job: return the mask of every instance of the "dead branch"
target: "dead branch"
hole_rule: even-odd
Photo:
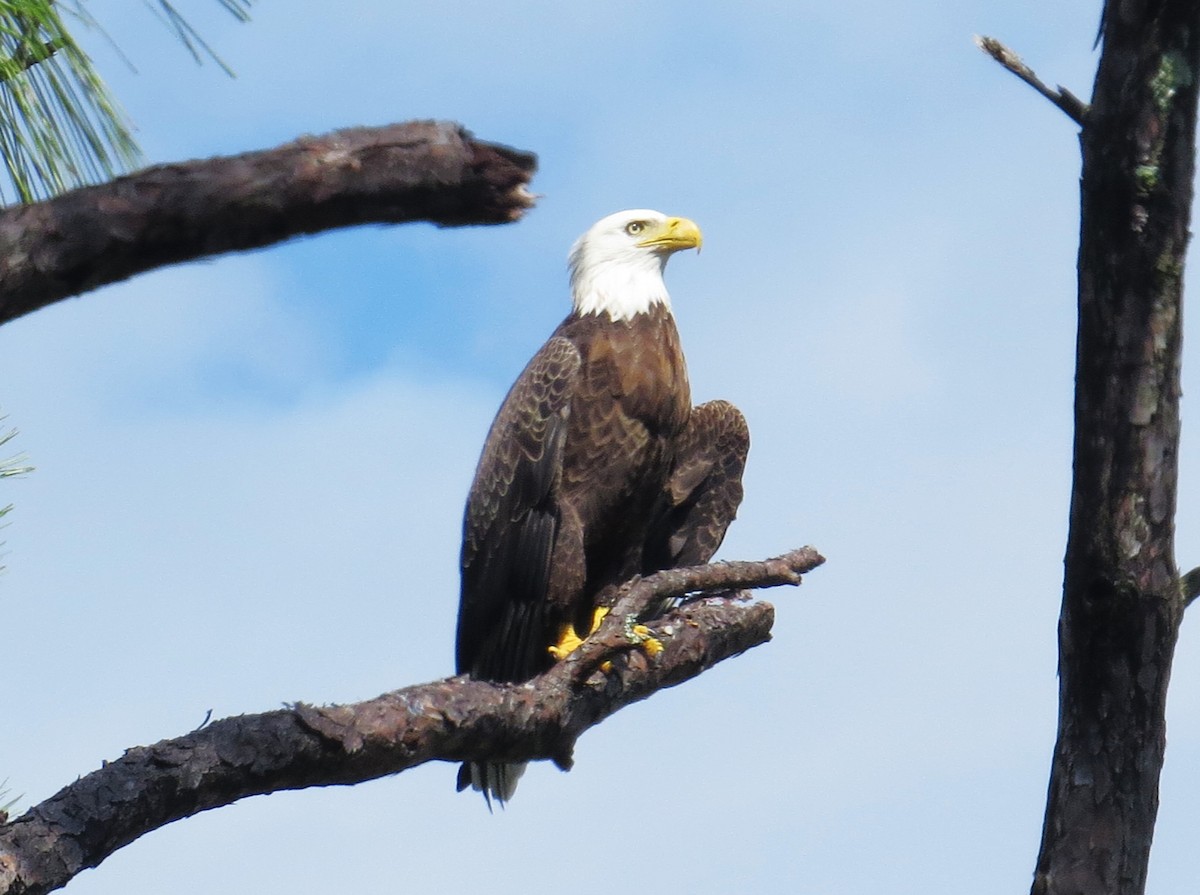
[[[1181,577],[1180,581],[1183,604],[1185,608],[1189,607],[1200,595],[1200,567],[1192,569]]]
[[[998,40],[987,36],[975,36],[976,45],[1007,70],[1025,82],[1069,116],[1076,124],[1083,125],[1089,106],[1061,85],[1054,89],[1047,86],[1018,55]]]
[[[300,704],[288,709],[221,720],[178,738],[134,748],[0,828],[0,895],[33,895],[58,889],[83,869],[94,867],[119,848],[168,823],[252,795],[319,785],[352,784],[396,773],[429,761],[551,760],[568,769],[575,741],[582,733],[621,708],[695,676],[719,662],[769,640],[774,607],[739,594],[694,599],[648,624],[665,649],[652,660],[642,651],[627,652],[627,641],[610,636],[621,625],[616,613],[640,614],[664,596],[701,595],[734,587],[751,588],[800,583],[800,575],[824,562],[815,550],[804,548],[762,563],[721,563],[659,573],[621,587],[612,620],[567,660],[525,685],[496,685],[457,677],[406,688],[355,705],[316,707]],[[606,659],[612,666],[581,681],[577,669],[581,664],[597,669]]]
[[[74,190],[47,201],[0,210],[0,324],[56,301],[166,265],[232,251],[257,248],[303,234],[360,224],[428,221],[441,226],[506,223],[518,219],[534,200],[526,187],[536,167],[535,155],[476,140],[457,123],[411,122],[374,128],[354,128],[299,140],[270,150],[149,168],[104,184]]]

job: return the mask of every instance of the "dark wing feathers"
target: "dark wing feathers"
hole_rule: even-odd
[[[551,559],[559,523],[559,511],[555,498],[561,476],[562,458],[571,400],[581,365],[580,353],[569,340],[552,337],[531,360],[506,397],[488,435],[467,503],[462,554],[462,594],[459,613],[457,652],[458,672],[493,680],[516,681],[528,678],[549,664],[545,618]]]
[[[749,448],[748,426],[741,412],[729,402],[716,400],[695,407],[684,431],[676,440],[674,464],[667,485],[665,506],[648,539],[646,564],[654,569],[693,565],[707,562],[718,549],[742,499],[742,475]]]

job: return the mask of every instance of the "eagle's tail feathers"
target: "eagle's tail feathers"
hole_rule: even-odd
[[[526,768],[527,763],[485,763],[467,762],[460,767],[456,788],[461,791],[469,787],[476,791],[482,792],[490,812],[493,801],[502,806],[513,797],[518,783]]]

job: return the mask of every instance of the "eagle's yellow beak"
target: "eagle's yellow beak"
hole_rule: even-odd
[[[639,247],[652,248],[668,254],[680,250],[692,248],[700,249],[702,244],[702,234],[697,224],[689,219],[678,217],[670,217],[659,226],[650,228],[646,236],[637,243]]]

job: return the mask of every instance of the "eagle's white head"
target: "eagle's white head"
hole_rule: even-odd
[[[668,216],[654,210],[637,209],[618,212],[601,219],[576,241],[569,254],[570,281],[575,312],[581,315],[605,313],[616,322],[647,311],[657,304],[670,308],[669,296],[663,278],[663,271],[668,257],[678,250],[701,247],[702,237],[698,226],[692,220]]]

